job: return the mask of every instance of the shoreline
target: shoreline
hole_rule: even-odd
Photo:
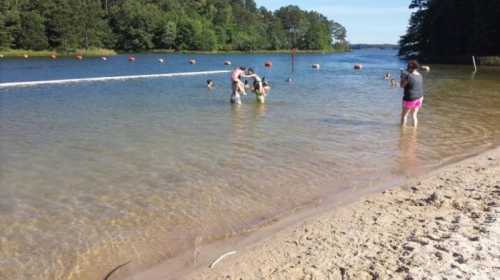
[[[201,261],[187,270],[176,271],[172,275],[172,269],[187,263],[193,252],[175,261],[168,261],[125,279],[142,280],[171,279],[350,279],[387,279],[391,277],[413,279],[432,276],[437,271],[447,278],[456,274],[469,277],[478,273],[486,277],[500,272],[500,266],[483,264],[500,263],[500,226],[496,219],[500,217],[500,146],[448,165],[402,184],[378,193],[368,193],[326,209],[295,217],[294,221],[282,225],[276,231],[264,228],[261,233],[269,236],[249,238],[231,249],[231,244],[211,244],[205,253],[195,252]],[[233,251],[237,252],[219,261],[213,269],[207,267],[221,255]],[[457,246],[462,249],[456,252],[452,250]]]
[[[45,50],[36,51],[32,50],[14,49],[10,49],[0,50],[0,58],[20,58],[24,59],[35,58],[41,58],[54,59],[60,57],[74,57],[78,55],[85,57],[92,57],[113,56],[118,54],[115,50],[98,48],[92,48],[88,49],[79,49],[72,51]],[[56,57],[52,58],[53,54]],[[29,57],[25,57],[26,54]]]
[[[178,50],[180,51],[165,49],[156,49],[144,51],[130,51],[93,48],[95,49],[68,51],[46,50],[36,51],[30,50],[12,49],[0,50],[0,58],[26,58],[23,56],[28,55],[28,58],[32,57],[35,58],[46,58],[50,59],[52,55],[56,55],[56,57],[73,57],[81,54],[84,57],[92,57],[111,56],[127,54],[207,54],[221,54],[219,55],[229,54],[290,54],[292,50],[265,50],[243,51],[214,51]],[[297,50],[296,54],[327,54],[349,52],[353,50],[341,50],[333,49],[331,50]]]

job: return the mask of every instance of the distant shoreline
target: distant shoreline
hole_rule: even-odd
[[[0,58],[25,58],[26,54],[28,58],[32,57],[39,58],[50,58],[54,55],[57,57],[74,57],[80,55],[83,57],[92,57],[113,56],[121,54],[161,53],[176,54],[288,54],[292,53],[292,50],[265,50],[243,51],[207,51],[185,50],[178,51],[169,49],[156,49],[144,51],[126,52],[128,51],[95,48],[95,49],[68,51],[46,50],[36,51],[30,50],[12,49],[0,50]],[[350,49],[333,49],[331,50],[296,50],[296,54],[318,54],[337,53],[350,52]]]
[[[83,57],[91,57],[112,56],[118,54],[115,50],[99,48],[92,48],[88,49],[79,49],[71,51],[44,50],[37,51],[31,50],[14,49],[10,49],[0,50],[0,58],[24,58],[26,54],[28,57],[44,58],[42,57],[50,58],[54,55],[57,57],[74,57],[80,55]]]

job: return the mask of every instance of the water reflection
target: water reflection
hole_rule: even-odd
[[[417,155],[417,144],[418,129],[415,127],[402,127],[401,130],[399,142],[400,156],[400,169],[402,173],[406,176],[414,176],[418,174],[419,166]]]

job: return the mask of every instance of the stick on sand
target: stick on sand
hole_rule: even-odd
[[[237,253],[236,251],[231,251],[229,252],[228,252],[222,255],[209,265],[209,268],[214,268],[216,264],[220,262],[223,259],[228,256],[233,255]]]

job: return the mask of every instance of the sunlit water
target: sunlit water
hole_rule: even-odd
[[[74,60],[0,60],[0,82],[230,69],[222,61],[253,66],[271,81],[273,88],[266,105],[258,105],[250,93],[239,107],[229,105],[229,79],[227,74],[206,76],[150,79],[0,89],[0,279],[100,279],[115,266],[129,261],[147,266],[199,245],[243,232],[321,198],[342,200],[341,191],[357,192],[420,174],[442,165],[497,145],[500,141],[500,70],[482,69],[471,78],[471,67],[433,66],[432,72],[426,75],[426,95],[418,131],[399,129],[401,90],[391,88],[382,76],[387,71],[397,76],[403,64],[392,51],[364,50],[346,54],[302,55],[298,57],[293,83],[284,82],[291,72],[289,55],[169,55],[166,64],[156,62],[161,55],[139,55],[135,63],[128,63],[125,56],[112,57],[107,62],[98,59]],[[216,89],[210,92],[204,87],[207,78],[215,80]],[[357,72],[352,69],[353,63],[364,63],[365,69]],[[262,67],[266,59],[274,62],[271,70]],[[192,57],[198,60],[198,65],[188,65],[187,60]],[[312,63],[321,63],[321,71],[311,69]]]

